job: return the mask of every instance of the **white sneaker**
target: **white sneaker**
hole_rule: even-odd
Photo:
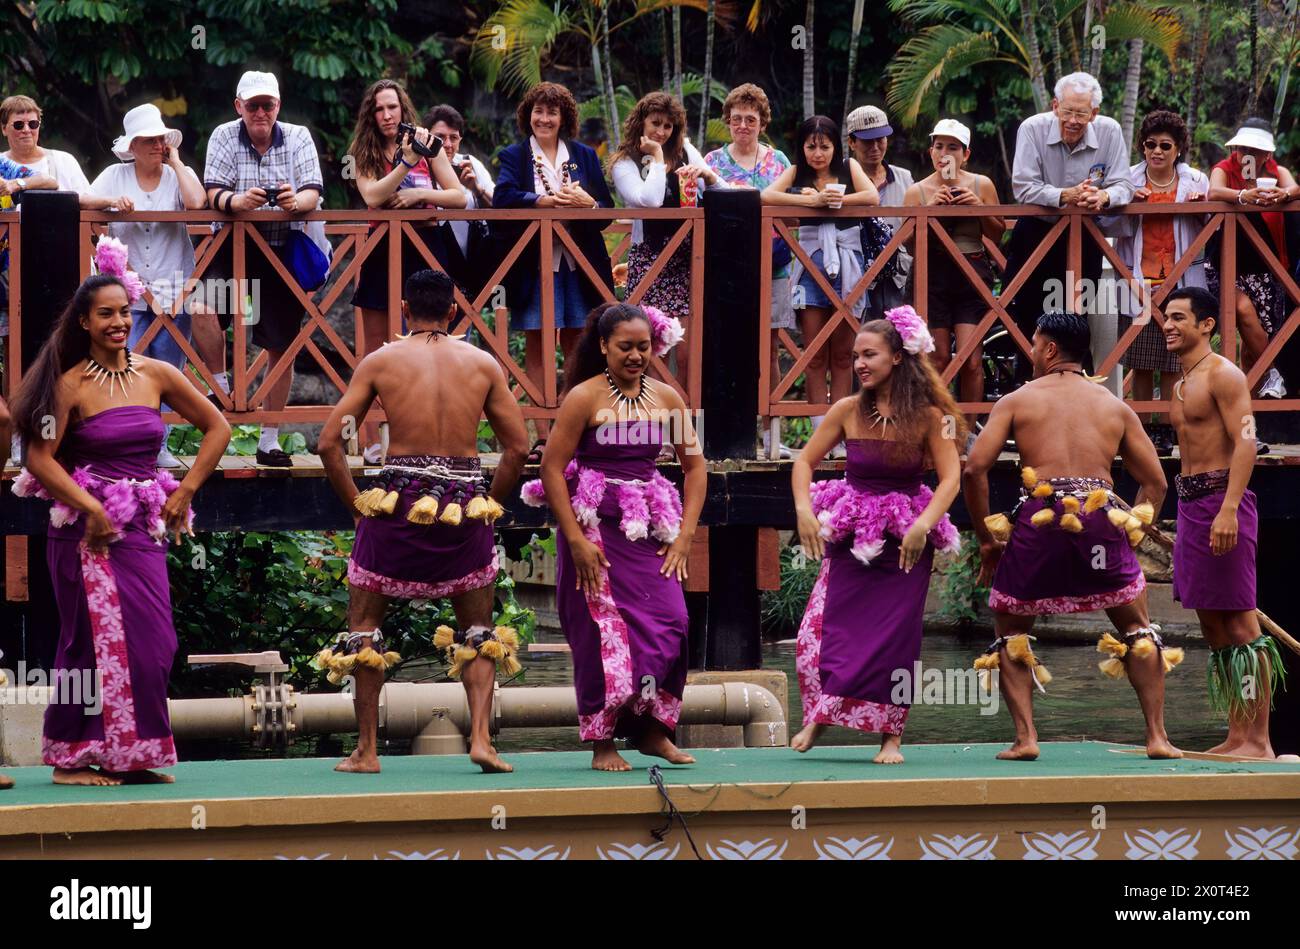
[[[366,447],[363,451],[363,459],[366,464],[372,465],[379,464],[383,459],[383,451],[381,443],[376,443]]]
[[[845,444],[841,442],[832,449],[828,456],[832,460],[842,460],[846,459],[847,453]]]
[[[795,452],[788,446],[783,443],[779,447],[779,457],[782,459],[790,459],[795,456]]]
[[[156,462],[156,466],[160,468],[176,468],[181,467],[181,463],[168,449],[165,444],[160,450]]]
[[[1259,388],[1259,396],[1268,398],[1281,399],[1285,397],[1287,390],[1282,377],[1276,368],[1272,368]]]

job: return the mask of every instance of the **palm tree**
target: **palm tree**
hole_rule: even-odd
[[[681,9],[675,6],[672,11],[673,25],[674,82],[678,100],[684,103],[683,80],[682,51],[681,22]]]
[[[507,93],[518,93],[541,80],[542,64],[564,37],[579,37],[587,45],[595,85],[608,104],[614,101],[609,36],[648,13],[671,8],[677,19],[682,6],[705,10],[708,0],[633,0],[630,12],[615,21],[610,10],[613,0],[507,0],[484,23],[474,40],[470,56],[470,68],[489,89],[498,88]],[[617,113],[610,106],[602,114],[606,121],[612,121]],[[618,136],[616,121],[610,131],[613,138]],[[676,39],[680,61],[680,35]]]
[[[815,0],[807,0],[804,24],[803,77],[803,110],[805,120],[815,114],[814,87],[814,22]]]
[[[1049,101],[1043,74],[1043,66],[1037,32],[1037,26],[1030,0],[1020,0],[1021,28],[1026,41],[1026,46],[1030,68],[1030,79],[1036,112],[1046,111]]]
[[[1205,0],[1198,10],[1193,32],[1193,71],[1188,103],[1186,120],[1189,142],[1189,163],[1191,163],[1197,151],[1195,132],[1197,127],[1204,68],[1207,59],[1211,29],[1210,15],[1212,4]]]
[[[852,107],[852,100],[855,81],[855,75],[864,9],[864,0],[855,0],[851,24],[851,35],[849,49],[843,119],[841,123],[841,131],[847,123],[847,117]]]
[[[1262,0],[1249,0],[1249,23],[1250,77],[1246,109],[1247,115],[1253,115],[1256,108],[1259,90],[1258,77],[1259,58],[1257,48]]]
[[[948,82],[976,66],[1007,63],[1032,80],[1036,67],[1026,34],[1017,24],[1024,22],[1021,0],[889,0],[890,9],[918,31],[903,44],[886,70],[889,81],[886,101],[905,127],[914,125],[922,114],[931,115],[938,110],[941,95]],[[1183,32],[1178,17],[1163,9],[1131,0],[1108,4],[1102,21],[1108,43],[1138,38],[1159,51],[1172,63]],[[1059,20],[1043,24],[1053,33],[1065,27],[1074,63],[1080,63],[1078,37],[1072,20],[1081,0],[1058,0],[1053,9]],[[1039,8],[1042,15],[1050,12],[1047,6]]]
[[[1129,41],[1129,55],[1121,114],[1121,122],[1122,132],[1128,153],[1132,153],[1135,116],[1139,89],[1141,66],[1144,43],[1142,39],[1136,38]]]
[[[713,50],[715,19],[715,0],[707,0],[706,50],[704,72],[704,88],[706,89],[711,85],[713,62]],[[707,94],[702,94],[700,115],[697,139],[697,145],[701,150],[705,149],[707,140],[706,136],[709,107],[709,98]]]

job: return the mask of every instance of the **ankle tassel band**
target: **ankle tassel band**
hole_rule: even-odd
[[[1000,668],[1000,650],[1005,648],[1009,659],[1029,667],[1035,685],[1039,691],[1045,693],[1044,686],[1052,680],[1051,674],[1034,654],[1029,642],[1037,638],[1027,634],[1016,634],[1011,636],[999,637],[974,662],[974,668],[980,671],[980,685],[986,691],[991,691],[991,671]]]

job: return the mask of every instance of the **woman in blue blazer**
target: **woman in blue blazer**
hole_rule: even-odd
[[[493,197],[493,208],[572,208],[613,207],[613,202],[596,151],[575,140],[578,126],[577,104],[568,88],[546,81],[531,87],[516,110],[521,141],[502,150],[499,156],[500,169]],[[539,242],[534,238],[511,270],[505,284],[512,329],[525,330],[525,370],[538,381],[543,357],[541,339],[541,285],[539,279]],[[555,320],[562,351],[567,353],[583,328],[588,312],[607,298],[603,292],[594,286],[558,238],[553,244]],[[601,233],[608,221],[569,222],[566,229],[611,293],[613,285],[609,256]],[[503,257],[527,226],[527,222],[501,222],[495,229]]]

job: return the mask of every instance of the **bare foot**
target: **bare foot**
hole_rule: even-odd
[[[644,737],[637,745],[637,750],[644,755],[659,757],[673,764],[692,764],[696,762],[692,756],[678,749],[665,732],[655,730]]]
[[[123,783],[120,779],[100,772],[90,767],[72,769],[56,768],[53,773],[53,782],[62,785],[93,786],[115,786]]]
[[[1161,736],[1156,738],[1148,739],[1146,746],[1148,759],[1175,759],[1183,757],[1182,752],[1171,744],[1166,737]]]
[[[1205,753],[1210,754],[1234,754],[1238,743],[1235,738],[1230,737],[1223,742],[1207,750]]]
[[[1021,742],[1017,741],[1008,749],[997,754],[996,758],[1000,760],[1022,760],[1029,761],[1036,760],[1039,755],[1039,748],[1035,740]]]
[[[14,780],[4,775],[0,775],[0,790],[8,789],[14,787]]]
[[[381,769],[378,757],[373,751],[363,754],[358,748],[347,758],[338,764],[334,770],[342,772],[355,773],[379,773]]]
[[[122,784],[153,784],[174,783],[176,779],[173,775],[150,770],[121,772],[109,771],[105,769],[101,773],[119,779]]]
[[[1273,760],[1277,757],[1269,743],[1260,743],[1243,740],[1232,743],[1226,742],[1209,750],[1207,753],[1243,757]]]
[[[623,772],[631,770],[631,765],[619,755],[612,740],[594,742],[592,767],[594,770]]]
[[[881,751],[873,758],[873,762],[879,764],[901,764],[905,760],[901,752],[901,737],[896,735],[882,735]]]
[[[494,748],[489,742],[481,746],[472,746],[469,755],[471,761],[479,766],[484,773],[509,773],[513,771],[513,766],[501,759]]]
[[[791,741],[791,747],[799,753],[805,753],[813,748],[827,726],[817,723],[808,723]]]

